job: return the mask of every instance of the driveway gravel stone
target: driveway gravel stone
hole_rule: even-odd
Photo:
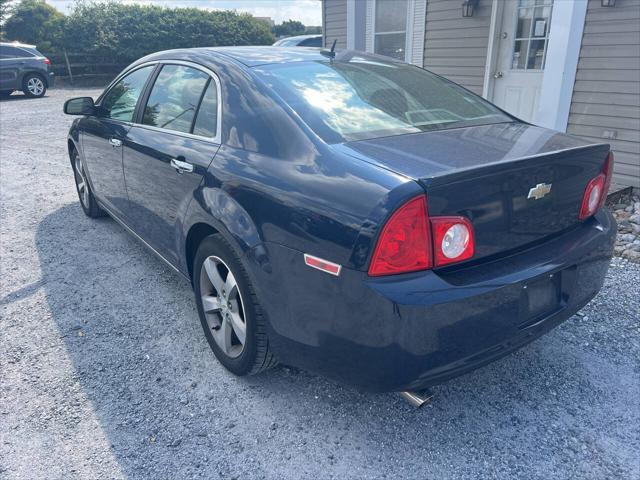
[[[30,100],[16,94],[0,104],[0,479],[220,478],[225,479],[360,479],[399,478],[468,479],[485,478],[570,479],[640,478],[640,265],[614,257],[603,291],[580,313],[538,341],[495,363],[435,388],[434,402],[416,411],[395,394],[365,394],[286,365],[250,379],[235,379],[218,364],[203,338],[190,288],[111,219],[90,220],[83,215],[75,192],[65,142],[71,119],[61,113],[63,101],[74,96],[99,94],[96,90],[51,90],[44,99]]]

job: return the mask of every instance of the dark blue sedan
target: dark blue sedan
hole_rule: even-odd
[[[274,47],[176,49],[147,56],[128,67],[97,100],[82,98],[67,101],[64,112],[81,116],[72,124],[67,146],[83,211],[92,218],[108,213],[193,285],[199,314],[207,338],[218,360],[235,375],[255,374],[280,362],[317,372],[372,391],[417,391],[488,363],[534,340],[580,310],[601,289],[612,253],[615,225],[604,204],[614,162],[608,144],[595,144],[519,121],[476,95],[437,75],[387,58],[362,53]]]

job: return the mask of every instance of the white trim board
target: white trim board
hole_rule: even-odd
[[[355,0],[347,0],[347,29],[346,44],[346,48],[350,50],[355,50],[355,37],[356,25]]]
[[[538,125],[560,131],[565,132],[567,127],[584,28],[587,9],[587,0],[576,0],[570,1],[555,0],[554,4],[550,29],[549,42],[538,110],[535,121]]]
[[[502,21],[502,4],[498,4],[498,0],[492,0],[492,6],[488,42],[487,56],[485,64],[485,70],[482,95],[485,99],[490,99],[490,93],[493,86],[493,73],[495,68],[500,33],[497,31]]]

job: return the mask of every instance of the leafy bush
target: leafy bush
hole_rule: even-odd
[[[247,14],[239,14],[229,11],[206,11],[193,8],[181,8],[171,9],[155,6],[128,5],[110,2],[78,4],[66,21],[64,42],[68,49],[79,50],[89,53],[111,56],[128,61],[133,60],[155,51],[177,48],[234,45],[252,45],[269,44],[273,42],[273,37],[266,25]]]
[[[7,38],[36,44],[44,53],[54,54],[65,49],[69,52],[80,53],[107,58],[125,64],[152,52],[176,48],[236,45],[260,45],[271,44],[275,39],[268,26],[250,15],[227,11],[209,11],[192,8],[167,8],[151,5],[122,4],[110,1],[76,3],[70,15],[66,17],[42,0],[23,0],[13,10],[5,25],[5,33]]]

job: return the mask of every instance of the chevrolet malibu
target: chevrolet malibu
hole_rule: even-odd
[[[596,144],[520,121],[458,85],[422,69],[382,57],[357,52],[275,47],[231,47],[175,50],[152,54],[132,64],[97,98],[74,98],[65,103],[65,112],[77,116],[68,135],[68,151],[82,210],[90,217],[111,216],[192,284],[203,331],[218,361],[236,375],[256,374],[280,362],[313,371],[367,390],[416,392],[500,358],[547,332],[582,308],[601,289],[612,253],[615,223],[603,205],[614,165],[608,144]]]

